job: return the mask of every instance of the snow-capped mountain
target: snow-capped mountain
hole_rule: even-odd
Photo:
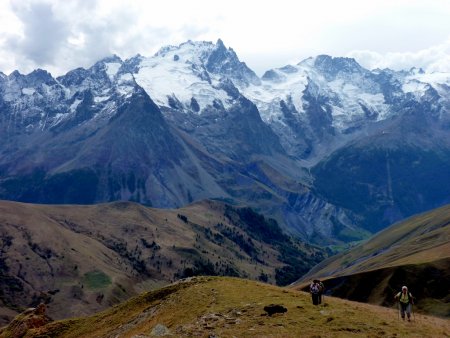
[[[448,119],[449,115],[448,110],[442,107],[448,103],[448,85],[450,74],[422,74],[415,72],[395,72],[388,70],[370,71],[361,67],[354,59],[344,58],[335,58],[325,55],[321,55],[303,61],[296,65],[289,65],[282,68],[267,71],[262,78],[262,84],[258,86],[253,85],[242,89],[245,96],[249,97],[257,106],[264,121],[270,125],[280,138],[284,147],[291,155],[308,158],[315,157],[319,159],[324,155],[317,146],[324,139],[329,152],[334,149],[335,142],[340,145],[340,141],[354,138],[355,132],[371,127],[401,114],[400,104],[411,99],[418,102],[430,99],[425,95],[435,90],[442,92],[437,100],[435,109],[440,117]],[[306,143],[297,144],[296,139]],[[335,141],[330,143],[330,137]]]
[[[235,53],[232,49],[226,49],[222,41],[218,40],[217,44],[206,42],[197,43],[189,41],[178,46],[164,47],[151,58],[141,58],[134,75],[138,84],[144,88],[159,106],[169,106],[174,105],[173,100],[177,101],[186,109],[199,112],[215,102],[220,102],[225,108],[229,108],[233,99],[223,86],[223,82],[227,80],[238,86],[247,86],[251,84],[260,84],[260,79],[244,63],[240,62]]]
[[[221,198],[251,205],[278,219],[290,231],[319,241],[332,238],[346,241],[361,237],[361,228],[376,230],[396,220],[449,201],[450,191],[450,174],[443,169],[436,175],[429,167],[444,168],[450,163],[450,74],[427,73],[420,69],[401,71],[364,69],[353,59],[321,55],[309,58],[297,64],[269,70],[260,78],[239,59],[234,51],[218,39],[217,43],[189,41],[178,46],[163,47],[152,57],[138,55],[127,60],[112,56],[99,61],[89,69],[78,68],[56,79],[42,69],[24,76],[16,71],[9,75],[0,73],[0,131],[3,141],[0,146],[0,198],[26,201],[60,203],[91,203],[113,200],[128,199],[160,207],[178,206],[203,198]],[[409,170],[408,180],[400,177]]]

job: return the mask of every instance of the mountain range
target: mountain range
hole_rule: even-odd
[[[450,74],[425,72],[419,68],[403,71],[364,69],[354,59],[321,55],[307,59],[297,64],[269,70],[259,78],[232,50],[219,39],[216,43],[189,41],[178,46],[163,47],[152,57],[136,56],[125,61],[115,55],[101,60],[88,69],[78,68],[56,78],[40,68],[25,76],[16,71],[8,75],[0,73],[0,198],[25,202],[61,204],[67,203],[88,204],[124,200],[160,208],[181,207],[191,202],[211,198],[250,206],[276,219],[287,232],[316,243],[324,244],[348,242],[364,238],[397,220],[450,202],[450,137]]]

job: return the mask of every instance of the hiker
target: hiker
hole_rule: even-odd
[[[322,297],[325,290],[325,288],[323,282],[319,280],[317,280],[319,285],[320,291],[319,289],[318,299],[318,303],[321,304],[322,302],[322,298],[324,297]]]
[[[320,285],[318,280],[313,280],[313,281],[310,285],[310,292],[312,296],[312,299],[313,305],[318,305],[319,303],[319,297],[320,289]]]
[[[399,302],[400,306],[400,311],[402,319],[405,320],[405,312],[407,315],[408,321],[410,321],[411,311],[411,307],[413,303],[414,305],[413,297],[406,286],[402,286],[402,291],[396,294],[394,298]]]

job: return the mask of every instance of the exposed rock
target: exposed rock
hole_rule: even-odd
[[[43,326],[52,321],[52,319],[45,314],[46,310],[46,305],[42,303],[38,307],[34,308],[30,308],[26,310],[14,318],[12,322],[6,327],[1,332],[3,336],[7,337],[18,338],[22,337],[26,334],[29,329],[34,329]]]
[[[287,312],[287,307],[286,309],[283,305],[275,304],[271,304],[269,305],[264,307],[264,311],[267,312],[268,315],[271,316],[276,313],[283,313]]]
[[[151,336],[157,336],[157,337],[170,335],[171,334],[169,329],[165,326],[161,324],[157,324],[152,330],[151,332]]]

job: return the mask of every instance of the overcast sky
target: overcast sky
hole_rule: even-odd
[[[88,67],[105,56],[116,54],[125,59],[140,53],[145,56],[151,56],[161,47],[167,45],[177,45],[188,40],[216,41],[220,37],[227,47],[233,48],[241,59],[259,75],[268,69],[296,63],[310,56],[321,54],[355,57],[366,68],[387,67],[395,69],[408,69],[413,66],[423,67],[429,71],[450,71],[450,0],[278,0],[274,1],[226,0],[51,0],[0,0],[0,70],[7,74],[16,69],[25,74],[36,68],[48,69],[53,75],[61,75],[76,67]]]

